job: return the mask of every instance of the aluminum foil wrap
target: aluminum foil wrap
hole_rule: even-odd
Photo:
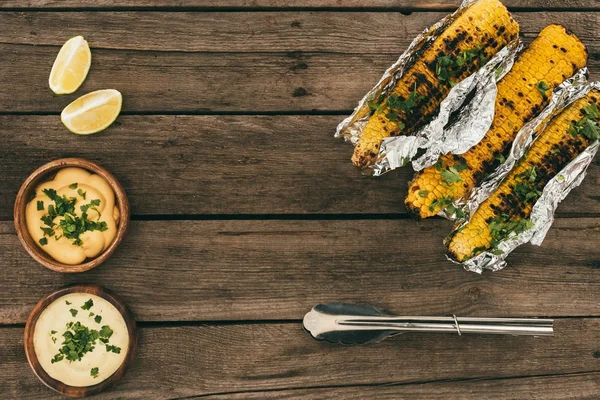
[[[505,258],[519,245],[529,242],[540,246],[554,220],[554,213],[560,202],[569,194],[571,190],[580,185],[584,178],[587,170],[598,150],[600,143],[595,141],[556,175],[544,188],[540,197],[533,206],[530,218],[532,227],[517,235],[513,234],[498,244],[497,249],[484,252],[462,263],[449,259],[453,262],[462,265],[466,270],[478,273],[482,273],[484,269],[495,271],[502,269],[506,266]],[[463,208],[467,213],[467,217],[456,222],[453,232],[468,222],[468,215],[472,214],[482,202],[491,195],[534,141],[538,134],[546,128],[549,122],[565,108],[577,100],[585,96],[593,89],[600,90],[600,82],[586,83],[586,72],[585,68],[575,76],[564,83],[556,90],[550,103],[545,110],[533,120],[524,126],[515,139],[509,155],[506,160],[480,187],[476,188]]]
[[[374,169],[373,176],[378,176],[397,168],[405,165],[412,160],[412,168],[417,171],[434,164],[442,154],[462,154],[482,139],[490,128],[494,117],[495,103],[497,92],[497,82],[505,76],[513,66],[516,55],[522,47],[522,43],[517,40],[512,42],[499,52],[484,66],[478,71],[455,86],[441,103],[439,113],[435,119],[412,136],[401,136],[385,138],[382,143]],[[450,117],[459,110],[458,118],[449,126]],[[428,149],[418,158],[413,160],[419,149]],[[473,92],[473,98],[469,97]]]
[[[462,81],[451,90],[446,99],[454,99],[443,102],[438,115],[433,121],[413,136],[405,136],[387,139],[403,139],[403,141],[387,141],[381,146],[374,174],[378,175],[405,164],[413,158],[419,148],[431,147],[435,142],[440,142],[444,127],[448,122],[449,116],[464,103],[470,91],[479,84],[483,86],[483,81],[489,83],[493,80],[493,87],[487,90],[495,90],[495,81],[509,71],[512,65],[519,46],[519,41],[515,40],[488,62],[481,70]],[[384,94],[389,93],[395,86],[398,80],[411,65],[419,58],[421,53],[453,22],[469,7],[477,0],[464,0],[458,9],[418,35],[394,64],[387,69],[379,81],[359,102],[353,113],[339,124],[336,130],[335,137],[343,137],[355,145],[358,141],[367,122],[372,114],[368,103]],[[489,128],[493,114],[493,108],[494,102],[489,99],[495,98],[495,93],[484,93],[480,91],[479,96],[485,97],[485,104],[491,103],[491,115],[486,128],[480,127],[479,139],[471,139],[476,142],[480,140]],[[461,117],[468,118],[474,114],[461,112]],[[440,138],[433,142],[429,137],[433,135]],[[485,125],[485,119],[480,116],[479,120],[484,121],[479,125]],[[437,147],[431,151],[432,155],[436,151]],[[462,136],[457,129],[457,134]]]

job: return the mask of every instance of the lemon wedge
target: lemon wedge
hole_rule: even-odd
[[[75,92],[85,80],[91,65],[91,52],[87,41],[81,36],[77,36],[68,40],[61,48],[53,65],[49,79],[49,85],[52,91],[57,94],[69,94]]]
[[[96,133],[105,129],[113,123],[119,115],[122,104],[122,96],[120,92],[114,89],[106,89],[92,92],[80,97],[65,107],[61,113],[61,121],[71,132],[81,135],[86,135]]]

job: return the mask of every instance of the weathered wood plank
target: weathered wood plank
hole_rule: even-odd
[[[287,52],[291,51],[366,54],[387,54],[400,55],[417,34],[447,15],[442,12],[405,15],[397,12],[384,13],[370,12],[202,12],[68,12],[2,12],[0,16],[0,22],[3,27],[0,37],[2,44],[20,44],[61,46],[67,38],[82,34],[89,42],[92,49],[142,50],[147,51],[254,53],[261,52]],[[514,14],[521,26],[521,32],[527,38],[535,37],[543,27],[551,23],[561,23],[574,31],[591,49],[598,50],[600,46],[596,41],[600,14],[587,12],[518,12]]]
[[[383,72],[405,49],[416,34],[441,17],[441,13],[404,15],[397,13],[309,13],[305,12],[209,13],[147,13],[143,12],[107,13],[12,12],[0,14],[0,51],[3,55],[0,71],[5,87],[0,94],[0,112],[58,112],[76,96],[55,96],[47,87],[47,78],[58,48],[68,37],[82,33],[91,43],[94,61],[90,74],[78,94],[110,86],[118,88],[125,95],[124,110],[130,112],[257,112],[350,110],[380,77]],[[572,29],[588,44],[591,53],[590,66],[594,78],[600,77],[600,46],[597,41],[600,13],[543,13],[517,13],[527,40],[536,35],[543,26],[552,22],[560,22]],[[389,26],[396,26],[396,34],[390,34]]]
[[[182,397],[226,393],[226,398],[237,392],[353,385],[387,385],[413,382],[473,378],[493,378],[556,374],[572,374],[599,370],[600,360],[597,356],[600,325],[599,319],[569,319],[556,321],[556,337],[467,336],[424,334],[406,334],[371,346],[343,346],[316,342],[303,332],[299,324],[284,324],[163,327],[142,328],[138,356],[129,372],[114,389],[97,397],[102,399],[133,398],[172,399]],[[52,398],[51,392],[39,383],[27,365],[22,347],[22,328],[0,328],[0,351],[3,363],[0,385],[8,398]],[[489,388],[490,394],[499,392],[501,383],[514,398],[529,398],[524,395],[533,392],[517,380],[504,380],[500,382],[469,382],[464,386],[465,394],[471,398]],[[386,392],[414,394],[456,393],[462,382],[388,388]],[[583,395],[599,385],[596,380],[575,388],[572,382],[570,388]],[[546,399],[558,398],[549,393],[550,386],[544,391]],[[590,379],[598,379],[598,374],[590,374]],[[485,398],[510,398],[505,396]],[[387,389],[380,389],[384,395]],[[329,398],[325,395],[316,398]]]
[[[201,396],[210,400],[226,399],[245,399],[249,400],[276,399],[327,399],[342,398],[348,400],[358,400],[369,398],[397,400],[397,399],[428,400],[435,398],[442,398],[458,400],[479,400],[483,399],[506,400],[518,400],[522,399],[541,400],[596,400],[600,391],[600,373],[585,373],[581,374],[490,380],[474,380],[466,381],[384,386],[358,386],[316,389],[296,389],[272,391],[232,393],[221,395]],[[191,397],[195,400],[200,397]]]
[[[379,178],[364,176],[350,163],[351,145],[333,137],[333,133],[342,116],[121,116],[114,127],[100,134],[87,137],[71,135],[61,123],[58,116],[0,116],[0,177],[0,219],[12,219],[13,203],[20,185],[34,169],[51,160],[67,156],[79,156],[98,162],[114,173],[124,186],[131,202],[133,215],[174,214],[324,214],[406,213],[403,202],[412,172],[410,168],[403,168]],[[600,160],[596,160],[584,182],[559,207],[560,215],[587,215],[600,214]]]
[[[445,260],[442,239],[451,227],[447,221],[435,220],[419,223],[409,220],[299,221],[134,221],[126,240],[108,262],[86,274],[57,274],[38,265],[24,252],[9,222],[0,223],[0,252],[3,256],[3,273],[0,279],[0,323],[22,323],[37,301],[52,290],[69,283],[96,283],[114,290],[125,298],[140,321],[274,320],[287,319],[299,320],[316,303],[336,301],[365,302],[410,315],[436,315],[440,314],[510,316],[600,316],[600,263],[596,244],[600,238],[600,219],[558,219],[542,247],[523,246],[508,258],[509,268],[496,273],[472,274]]]
[[[218,8],[243,8],[248,9],[275,8],[369,8],[415,10],[444,10],[456,8],[462,2],[458,0],[438,0],[434,2],[427,1],[393,0],[379,0],[375,1],[357,0],[309,0],[293,1],[267,0],[220,0],[216,1],[198,0],[97,0],[92,3],[84,0],[4,0],[0,5],[0,9],[5,8],[84,8],[88,9],[101,8],[130,8],[151,9],[155,7],[182,8],[195,8],[205,9]],[[577,0],[571,1],[567,4],[560,0],[504,0],[504,4],[511,8],[525,8],[562,9],[566,8],[573,9],[583,8],[588,9],[600,9],[598,3],[594,0]]]

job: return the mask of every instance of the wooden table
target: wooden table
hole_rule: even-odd
[[[0,4],[0,218],[0,398],[54,398],[29,370],[23,350],[23,326],[28,313],[41,297],[69,282],[99,283],[121,294],[132,308],[141,326],[140,351],[133,367],[117,387],[97,398],[247,398],[534,399],[600,398],[600,161],[595,160],[584,183],[559,207],[559,216],[541,248],[524,245],[508,258],[509,267],[497,273],[471,274],[445,260],[442,240],[452,225],[441,218],[419,222],[407,218],[402,202],[411,173],[407,167],[378,179],[364,176],[348,162],[352,146],[332,138],[335,127],[417,34],[457,6],[458,1],[336,0],[286,2],[275,0],[3,0]],[[132,225],[126,240],[108,262],[92,272],[67,276],[44,269],[25,253],[14,232],[11,207],[20,184],[37,166],[64,156],[80,156],[100,163],[121,179],[132,204]],[[367,302],[404,314],[483,316],[554,316],[556,335],[550,338],[407,334],[373,346],[349,347],[316,342],[302,331],[301,318],[314,304],[333,301]],[[559,22],[576,32],[589,47],[591,77],[600,79],[600,5],[599,1],[507,0],[528,42],[548,23]],[[58,113],[79,94],[113,86],[124,94],[124,111],[115,126],[90,138],[73,136],[61,124]],[[81,33],[92,46],[93,62],[88,79],[76,95],[56,96],[46,87],[49,70],[64,40]]]

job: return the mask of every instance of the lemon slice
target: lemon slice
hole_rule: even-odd
[[[105,89],[92,92],[80,97],[65,107],[61,113],[61,121],[71,132],[82,135],[86,135],[96,133],[105,129],[113,123],[119,115],[122,104],[122,96],[119,91],[112,89]]]
[[[57,94],[69,94],[75,92],[85,80],[91,65],[91,52],[87,41],[81,36],[77,36],[68,40],[61,48],[53,65],[49,79],[49,85],[52,91]]]

